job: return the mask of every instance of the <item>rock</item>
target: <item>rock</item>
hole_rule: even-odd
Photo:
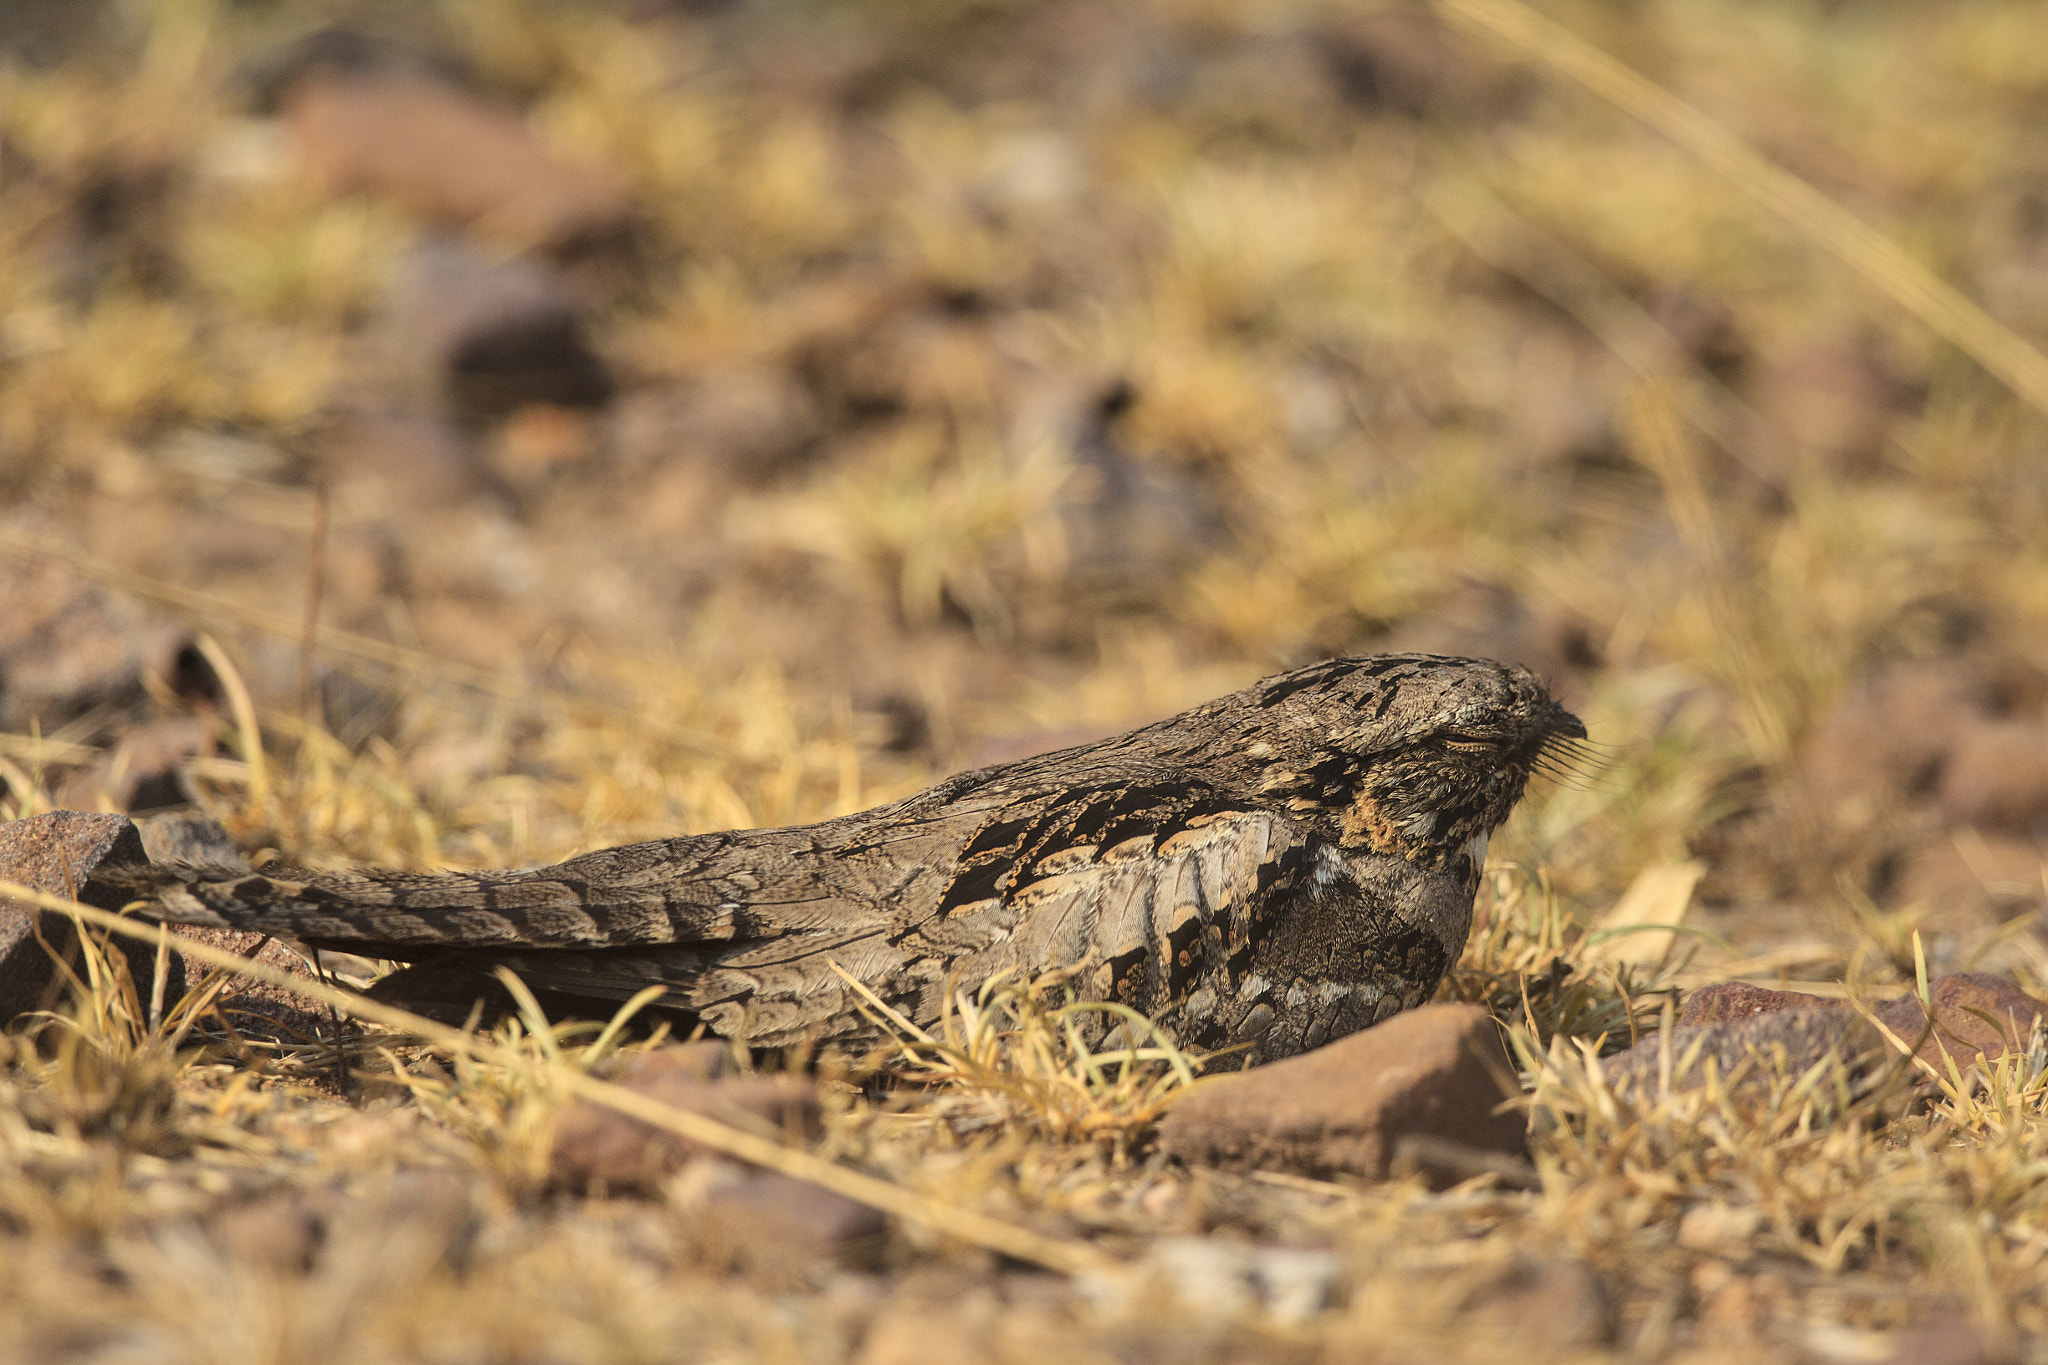
[[[1679,1027],[1743,1020],[1759,1014],[1789,1010],[1847,1008],[1846,1002],[1798,992],[1772,990],[1740,982],[1726,982],[1708,986],[1690,993],[1675,1022]]]
[[[2010,983],[1983,973],[1955,973],[1938,978],[1930,987],[1933,1027],[1917,994],[1869,1005],[1876,1024],[1864,1018],[1850,1002],[1726,982],[1694,992],[1671,1035],[1670,1053],[1675,1064],[1697,1043],[1702,1048],[1696,1064],[1675,1082],[1698,1082],[1710,1057],[1723,1077],[1752,1053],[1781,1059],[1785,1074],[1799,1074],[1832,1053],[1860,1066],[1865,1058],[1897,1055],[1898,1047],[1883,1035],[1886,1030],[1946,1078],[1951,1057],[1959,1071],[2025,1047],[2037,1019],[2048,1024],[2048,1007]],[[1629,1079],[1638,1090],[1657,1084],[1662,1046],[1658,1034],[1605,1061],[1604,1070],[1611,1085]]]
[[[665,1104],[707,1115],[746,1130],[803,1142],[815,1141],[823,1129],[816,1088],[797,1077],[729,1074],[730,1055],[723,1043],[706,1043],[659,1049],[629,1057],[605,1079]],[[550,1179],[557,1187],[601,1193],[649,1192],[691,1158],[710,1154],[698,1144],[650,1126],[597,1103],[580,1099],[557,1112],[552,1129]]]
[[[496,420],[529,403],[579,409],[603,404],[615,391],[610,372],[584,339],[583,304],[556,269],[530,258],[499,259],[454,239],[437,236],[417,245],[401,267],[377,333],[393,373],[429,380],[462,419],[473,424]]]
[[[1238,1073],[1202,1081],[1172,1108],[1159,1129],[1164,1152],[1189,1164],[1286,1170],[1317,1177],[1342,1174],[1385,1179],[1403,1137],[1437,1138],[1479,1151],[1521,1155],[1526,1145],[1526,1119],[1518,1112],[1497,1112],[1504,1098],[1520,1093],[1496,1024],[1485,1010],[1471,1005],[1436,1004],[1422,1007],[1300,1056]]]
[[[1860,1071],[1888,1051],[1878,1030],[1842,1002],[1824,1002],[1821,1007],[1778,1009],[1691,1026],[1674,1026],[1669,1038],[1673,1089],[1686,1089],[1704,1082],[1710,1067],[1723,1079],[1752,1058],[1758,1063],[1746,1075],[1752,1079],[1771,1074],[1798,1075],[1834,1054]],[[1636,1097],[1653,1096],[1660,1083],[1664,1035],[1652,1033],[1630,1049],[1603,1061],[1603,1073],[1611,1089],[1627,1089]]]
[[[8,605],[0,617],[0,729],[22,733],[39,723],[45,734],[98,705],[141,706],[147,703],[141,681],[147,670],[172,680],[187,633],[177,623],[144,617],[104,588],[81,577],[53,558],[24,563],[0,557],[0,591]]]
[[[876,1269],[887,1238],[887,1218],[875,1209],[808,1182],[723,1160],[701,1159],[680,1179],[685,1188],[678,1196],[689,1234],[705,1251],[721,1251],[753,1267],[788,1271],[829,1261],[847,1269]]]
[[[1493,1175],[1498,1188],[1535,1189],[1542,1187],[1539,1173],[1527,1157],[1423,1134],[1409,1133],[1396,1140],[1388,1174],[1399,1180],[1419,1175],[1438,1189],[1483,1175]]]
[[[178,862],[249,870],[249,865],[223,825],[212,817],[195,810],[169,810],[137,818],[135,822],[144,848],[153,863]]]
[[[1982,973],[1958,973],[1944,976],[1933,982],[1930,991],[1934,1031],[1919,1048],[1918,1055],[1947,1077],[1946,1054],[1963,1071],[1980,1062],[2002,1058],[2008,1051],[2024,1050],[2037,1020],[2048,1024],[2042,1003],[2010,983]],[[1879,1007],[1875,1013],[1906,1045],[1914,1044],[1928,1028],[1928,1013],[1917,996],[1909,995]]]
[[[1963,729],[1952,748],[1939,783],[1939,799],[1943,815],[1951,822],[2024,836],[2048,836],[2048,723],[1998,719],[1979,721]]]
[[[184,760],[214,753],[214,722],[202,717],[168,717],[128,730],[94,765],[71,773],[57,793],[58,804],[70,809],[126,811],[153,810],[186,804],[195,798],[184,777]]]
[[[215,1003],[239,1033],[288,1041],[303,1041],[333,1033],[334,1016],[326,1005],[283,987],[238,978],[227,983]],[[135,821],[144,847],[153,863],[178,862],[247,872],[250,866],[220,822],[196,810],[171,810],[143,817]],[[297,977],[317,979],[305,957],[290,946],[255,932],[177,925],[171,931],[178,938],[232,952]],[[197,985],[215,968],[197,958],[180,954],[185,981]]]
[[[537,146],[520,116],[417,71],[374,62],[346,68],[325,62],[308,67],[282,92],[278,109],[291,129],[304,175],[330,193],[364,192],[394,199],[420,214],[474,230],[506,247],[572,249],[618,237],[631,222],[631,203],[619,189],[595,172],[563,163]]]
[[[0,825],[0,877],[55,895],[69,896],[102,909],[117,910],[122,900],[88,883],[94,868],[144,864],[149,860],[134,824],[124,816],[60,811]],[[28,1012],[53,1008],[61,1001],[67,979],[51,952],[75,963],[78,946],[74,921],[58,913],[12,902],[0,902],[0,1025],[9,1024]],[[154,962],[146,946],[134,941],[120,945],[140,1001],[150,1001]],[[183,992],[183,974],[174,956],[167,1002]]]

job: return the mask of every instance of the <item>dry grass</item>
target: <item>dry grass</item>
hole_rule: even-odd
[[[1026,984],[993,977],[970,994],[957,991],[943,1009],[936,1034],[913,1025],[849,977],[848,982],[866,998],[876,1022],[894,1037],[883,1064],[912,1084],[935,1092],[928,1103],[911,1104],[907,1117],[947,1127],[957,1136],[993,1128],[1012,1128],[1053,1143],[1102,1146],[1114,1166],[1122,1166],[1177,1095],[1212,1058],[1185,1052],[1140,1013],[1110,1002],[1076,1001],[1059,973]],[[1113,1034],[1110,1042],[1090,1045],[1089,1032]]]
[[[838,3],[769,10],[470,0],[424,5],[178,2],[125,8],[52,49],[0,32],[0,543],[26,620],[60,585],[98,582],[130,639],[165,621],[208,633],[200,687],[162,658],[123,692],[42,686],[34,666],[90,655],[62,632],[0,645],[0,814],[34,814],[150,718],[199,717],[217,739],[181,776],[248,854],[417,866],[522,864],[673,832],[804,821],[897,797],[965,764],[1123,728],[1326,653],[1418,646],[1523,659],[1550,675],[1604,746],[1602,768],[1535,791],[1496,845],[1474,935],[1443,996],[1483,1003],[1510,1029],[1539,1120],[1536,1191],[1234,1179],[1160,1165],[1149,1129],[1202,1064],[1064,998],[1058,981],[992,983],[892,1049],[893,1082],[833,1072],[823,1161],[904,1201],[879,1267],[768,1274],[706,1249],[683,1191],[643,1202],[566,1199],[545,1184],[547,1118],[624,1037],[527,1017],[469,1045],[374,1020],[317,1044],[263,1042],[191,998],[157,1010],[88,951],[67,1010],[0,1043],[0,1360],[1058,1359],[1885,1360],[1917,1330],[1975,1333],[1993,1358],[2047,1359],[2044,1056],[2010,1057],[1982,1084],[1815,1069],[1616,1091],[1600,1059],[1656,1027],[1685,989],[1732,976],[1863,996],[1974,965],[2046,985],[2039,805],[2001,814],[1990,769],[1975,790],[1911,746],[1940,716],[1854,710],[1894,680],[1939,670],[1994,750],[2019,754],[2048,718],[2048,518],[2037,344],[2048,332],[2044,170],[2024,137],[2048,86],[2034,6],[1982,0],[1942,7],[1544,4],[1564,34],[1492,0],[1408,7]],[[390,319],[420,242],[449,231],[376,194],[328,195],[296,176],[288,130],[249,99],[251,76],[293,36],[332,21],[399,35],[524,115],[538,143],[622,186],[638,210],[630,241],[564,267],[621,392],[606,409],[448,422]],[[1667,954],[1618,953],[1612,909],[1643,872],[1699,860],[1706,875]],[[1055,1282],[988,1254],[991,1225],[1070,1268],[1113,1266]]]

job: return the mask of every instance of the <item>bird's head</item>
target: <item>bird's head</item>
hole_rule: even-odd
[[[1212,705],[1238,742],[1240,759],[1254,765],[1248,775],[1262,793],[1304,816],[1334,821],[1343,847],[1398,855],[1430,868],[1451,868],[1461,856],[1469,858],[1468,876],[1483,865],[1486,838],[1506,820],[1535,771],[1571,765],[1587,732],[1581,721],[1552,700],[1545,685],[1527,669],[1483,660],[1430,655],[1387,655],[1336,659],[1272,677]]]

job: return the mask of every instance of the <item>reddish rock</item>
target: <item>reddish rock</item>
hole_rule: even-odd
[[[60,811],[0,825],[0,878],[106,909],[118,909],[122,901],[88,882],[96,867],[142,865],[149,860],[133,823],[124,816]],[[75,964],[79,947],[73,920],[55,912],[13,902],[0,902],[0,1026],[11,1022],[27,1012],[53,1008],[61,1001],[67,978],[52,953]],[[123,952],[140,999],[149,1000],[154,970],[146,952]],[[182,974],[174,963],[173,997],[182,991]]]
[[[1672,1034],[1669,1051],[1675,1063],[1697,1044],[1702,1051],[1685,1080],[1703,1078],[1708,1058],[1724,1076],[1753,1053],[1782,1062],[1783,1071],[1795,1075],[1834,1053],[1848,1059],[1897,1054],[1897,1044],[1917,1048],[1917,1055],[1946,1077],[1950,1057],[1960,1070],[2026,1046],[2030,1031],[2048,1008],[2010,983],[1981,973],[1957,973],[1938,978],[1930,988],[1933,1025],[1917,994],[1869,1005],[1874,1024],[1848,1002],[1727,982],[1694,993]],[[1662,1053],[1660,1038],[1654,1034],[1604,1063],[1610,1083],[1630,1079],[1638,1089],[1657,1081]]]
[[[1785,1010],[1846,1008],[1846,1002],[1798,992],[1772,990],[1739,982],[1716,983],[1695,991],[1688,996],[1676,1022],[1680,1027],[1741,1020],[1760,1014]]]
[[[1938,787],[1942,814],[1953,823],[2027,836],[2048,833],[2048,723],[1982,719],[1963,730],[1952,747]]]
[[[214,1004],[240,1034],[298,1042],[333,1034],[334,1014],[325,1004],[284,987],[237,978],[227,981]],[[136,824],[144,847],[153,863],[180,862],[246,872],[250,868],[226,829],[211,817],[194,810],[169,810],[137,819]],[[174,925],[171,932],[178,938],[222,949],[308,981],[318,979],[306,956],[292,946],[255,932]],[[214,968],[196,957],[180,954],[185,981],[197,986]]]
[[[1882,1005],[1874,1012],[1905,1045],[1919,1044],[1918,1055],[1947,1076],[1944,1054],[1965,1070],[1978,1061],[2002,1057],[2010,1050],[2024,1050],[2034,1024],[2044,1016],[2044,1004],[2009,982],[1981,973],[1956,973],[1938,978],[1930,988],[1933,1028],[1928,1032],[1928,1013],[1917,996],[1909,995]]]
[[[798,1077],[730,1074],[730,1054],[724,1044],[709,1042],[656,1050],[627,1058],[605,1079],[665,1104],[712,1117],[749,1131],[808,1143],[821,1134],[821,1112],[816,1088]],[[563,1108],[554,1119],[550,1171],[553,1184],[573,1190],[608,1193],[649,1192],[689,1159],[710,1154],[698,1144],[643,1123],[597,1103],[579,1100]]]
[[[1843,1003],[1824,1001],[1818,1007],[1776,1009],[1695,1025],[1674,1027],[1668,1040],[1675,1090],[1703,1083],[1710,1068],[1723,1079],[1754,1057],[1759,1064],[1748,1073],[1752,1078],[1771,1074],[1797,1075],[1835,1054],[1859,1069],[1886,1052],[1880,1032]],[[1603,1062],[1603,1074],[1611,1087],[1641,1096],[1653,1093],[1662,1080],[1663,1034],[1654,1034]]]
[[[513,248],[574,246],[616,236],[630,221],[631,204],[620,190],[595,172],[563,163],[535,144],[522,117],[417,72],[391,69],[345,70],[323,65],[307,71],[284,92],[279,109],[293,131],[304,174],[331,193],[364,192],[394,199],[423,215],[470,228]]]
[[[1499,1112],[1503,1100],[1520,1092],[1494,1020],[1477,1006],[1440,1004],[1414,1010],[1301,1056],[1201,1082],[1172,1108],[1159,1129],[1163,1151],[1189,1164],[1286,1170],[1313,1176],[1347,1174],[1386,1178],[1403,1137],[1435,1138],[1470,1149],[1519,1155],[1526,1149],[1526,1118],[1518,1111]]]

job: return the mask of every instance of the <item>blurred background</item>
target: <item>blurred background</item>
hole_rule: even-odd
[[[1644,870],[1698,862],[1697,942],[1714,975],[1911,978],[1915,930],[1935,969],[2000,964],[2039,986],[2048,777],[2048,486],[2042,416],[1818,238],[1566,75],[1551,50],[1419,4],[1206,0],[799,0],[789,3],[6,0],[0,34],[0,814],[201,804],[247,849],[415,866],[526,864],[639,837],[818,818],[904,794],[950,771],[1098,737],[1330,654],[1421,648],[1526,662],[1588,719],[1606,766],[1534,793],[1494,856],[1529,869],[1574,913],[1597,918]],[[2025,339],[2048,335],[2048,54],[2037,4],[1546,0],[1541,9],[1877,229]]]

